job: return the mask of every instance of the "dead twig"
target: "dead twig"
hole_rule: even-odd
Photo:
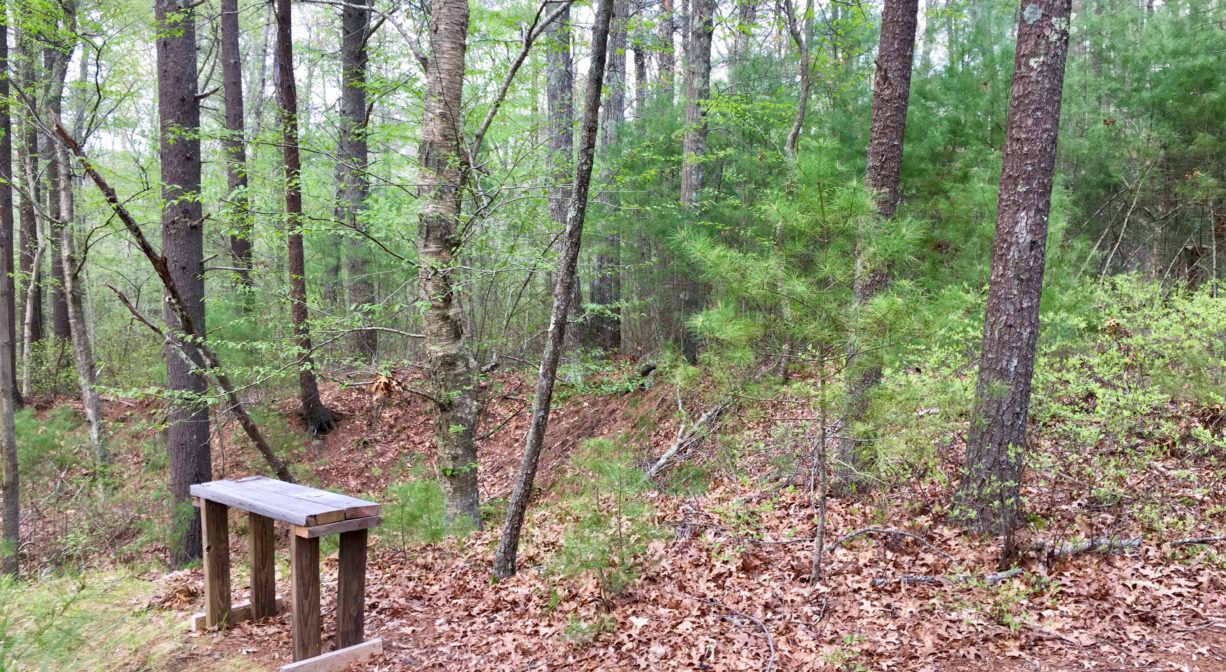
[[[1018,566],[1009,570],[997,573],[985,575],[903,575],[891,578],[881,578],[875,579],[870,583],[874,587],[880,587],[893,584],[908,585],[922,585],[948,582],[955,583],[969,583],[977,581],[981,581],[990,586],[996,585],[1004,581],[1022,574],[1023,569]]]
[[[664,592],[670,593],[682,598],[702,602],[725,610],[731,613],[754,623],[764,633],[769,652],[769,657],[763,672],[771,672],[774,668],[776,657],[776,650],[770,630],[762,620],[738,610],[716,600],[686,594],[664,588]]]
[[[873,527],[869,527],[854,531],[842,537],[834,542],[830,547],[830,551],[832,552],[844,543],[861,536],[872,535],[895,536],[907,537],[914,540],[945,558],[954,562],[954,557],[940,549],[919,535],[907,531]]]

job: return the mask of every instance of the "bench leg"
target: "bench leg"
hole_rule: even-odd
[[[276,614],[275,581],[274,528],[272,519],[255,513],[249,513],[250,577],[250,591],[251,617],[256,620]]]
[[[228,519],[228,506],[205,500],[201,509],[202,530],[204,543],[205,611],[207,628],[216,628],[228,625],[231,607],[230,565]]]
[[[340,534],[339,564],[338,570],[337,623],[337,648],[341,649],[361,643],[364,638],[364,602],[368,533],[365,529]]]
[[[291,548],[293,620],[293,660],[298,661],[318,656],[321,648],[320,603],[319,538],[308,539],[292,535],[291,540]]]

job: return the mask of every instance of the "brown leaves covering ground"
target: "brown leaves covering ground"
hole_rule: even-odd
[[[498,530],[481,531],[464,540],[397,550],[378,538],[371,551],[367,596],[367,633],[385,641],[385,655],[354,670],[1203,670],[1226,670],[1226,545],[1172,547],[1124,509],[1089,505],[1085,489],[1049,473],[1027,475],[1026,499],[1047,528],[1017,541],[1024,550],[1043,540],[1088,536],[1146,536],[1141,549],[1117,555],[1087,554],[1049,562],[1029,552],[1022,575],[993,586],[946,579],[920,585],[873,585],[873,579],[893,580],[905,575],[979,576],[998,571],[1001,541],[967,536],[942,521],[951,486],[933,482],[896,485],[858,501],[830,501],[823,580],[809,583],[815,517],[803,462],[791,472],[778,468],[780,455],[797,449],[773,444],[771,417],[725,421],[764,447],[743,460],[737,477],[721,475],[719,450],[709,445],[688,460],[709,463],[716,477],[702,496],[649,494],[662,535],[642,559],[642,578],[623,596],[605,597],[592,579],[551,575],[548,560],[563,535],[556,494],[547,487],[579,440],[596,435],[629,435],[647,460],[677,435],[672,388],[650,392],[572,399],[555,413],[542,467],[544,481],[526,531],[518,576],[492,586],[489,571]],[[407,454],[430,463],[432,423],[426,401],[409,396],[388,402],[377,425],[369,421],[361,389],[328,392],[328,403],[348,414],[322,447],[317,475],[328,486],[364,492],[379,492]],[[1158,461],[1125,476],[1143,493],[1163,493],[1153,507],[1163,516],[1196,523],[1176,536],[1223,534],[1226,488],[1214,461],[1180,456]],[[510,488],[526,423],[523,385],[507,375],[489,401],[485,426],[499,429],[481,443],[483,499],[503,497]],[[180,659],[181,669],[200,669],[212,661],[244,659],[271,667],[287,662],[291,647],[288,615],[196,637]],[[163,593],[177,597],[165,606],[182,610],[192,596],[198,609],[198,572],[169,575]],[[325,638],[332,634],[335,557],[323,561]],[[932,545],[895,535],[864,535],[829,550],[838,538],[867,526],[908,530]],[[589,642],[573,644],[568,625],[597,622],[602,613],[611,625]],[[942,459],[956,465],[962,447],[955,439],[942,449]],[[1039,440],[1036,451],[1058,451]]]

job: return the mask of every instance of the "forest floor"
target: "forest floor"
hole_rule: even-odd
[[[804,413],[786,399],[739,405],[719,427],[737,443],[710,439],[680,459],[702,467],[706,488],[653,488],[642,494],[653,535],[636,562],[639,577],[621,594],[607,594],[589,574],[560,575],[551,568],[573,513],[564,503],[571,453],[588,437],[620,437],[646,463],[676,439],[681,406],[696,418],[712,403],[697,396],[683,400],[672,385],[661,383],[646,391],[569,394],[553,415],[516,577],[492,584],[490,566],[501,521],[496,505],[481,530],[462,539],[406,545],[389,529],[372,538],[367,594],[367,636],[384,638],[385,654],[353,670],[1226,670],[1226,542],[1187,543],[1185,539],[1226,534],[1226,487],[1221,458],[1169,450],[1162,459],[1122,468],[1110,476],[1123,485],[1125,496],[1108,502],[1077,473],[1027,473],[1025,499],[1032,524],[1015,539],[1022,571],[997,582],[1003,541],[970,536],[943,520],[952,485],[934,480],[890,483],[863,497],[828,500],[822,579],[810,583],[817,503],[810,477],[815,438],[778,431],[783,420]],[[316,485],[377,497],[415,467],[431,474],[433,421],[426,400],[400,393],[385,402],[376,419],[366,388],[327,386],[324,400],[342,415],[337,430],[300,451]],[[192,634],[177,626],[149,646],[161,651],[155,670],[268,670],[290,661],[290,618],[284,614],[219,633]],[[517,470],[531,389],[519,375],[502,374],[489,392],[480,451],[482,501],[505,501]],[[172,615],[177,624],[202,607],[202,573],[195,569],[165,574],[152,567],[141,575],[151,593],[143,610]],[[215,456],[216,477],[237,477],[260,470],[257,458],[230,435]],[[163,477],[142,466],[152,452],[135,440],[115,443],[117,470],[137,483]],[[1137,546],[1062,555],[1051,550],[1060,542],[1091,538],[1141,539]],[[323,561],[325,649],[330,645],[336,578],[335,547]],[[1061,465],[1072,463],[1036,431],[1034,464]],[[955,436],[937,449],[946,473],[956,473],[963,447]],[[108,402],[110,421],[120,427],[149,410]],[[243,523],[236,515],[235,558],[244,557]],[[1199,409],[1204,421],[1221,429],[1221,409]],[[289,595],[282,551],[278,594]],[[127,562],[122,538],[113,544],[115,563]],[[242,574],[233,582],[242,601]],[[292,401],[278,409],[292,417]]]

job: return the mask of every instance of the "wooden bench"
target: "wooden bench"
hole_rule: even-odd
[[[382,652],[382,639],[364,640],[364,600],[368,530],[381,522],[381,504],[259,476],[191,485],[190,492],[194,504],[200,508],[204,549],[205,611],[192,620],[194,628],[224,628],[249,619],[263,618],[280,612],[282,604],[275,594],[274,521],[290,525],[293,644],[293,663],[282,668],[282,672],[317,672],[342,669],[351,663]],[[340,533],[337,606],[336,651],[321,655],[319,537]],[[250,575],[250,602],[231,606],[228,513],[230,507],[249,513]]]

